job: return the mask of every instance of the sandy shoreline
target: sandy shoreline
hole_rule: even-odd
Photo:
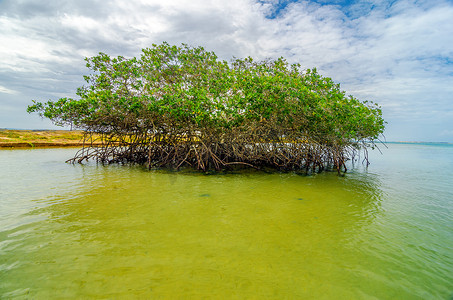
[[[46,147],[77,147],[83,145],[83,131],[54,130],[22,130],[0,129],[0,148],[23,148]]]
[[[82,143],[77,143],[79,142],[74,143],[70,143],[58,142],[59,143],[53,142],[33,142],[35,143],[29,142],[0,142],[0,148],[20,148],[49,147],[76,147],[81,146],[84,144]]]

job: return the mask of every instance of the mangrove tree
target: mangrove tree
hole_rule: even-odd
[[[345,162],[370,147],[374,147],[384,129],[385,123],[379,106],[371,102],[362,102],[352,96],[346,95],[332,79],[320,75],[316,69],[304,69],[298,64],[289,64],[283,57],[275,60],[256,61],[252,58],[236,59],[229,63],[220,59],[212,52],[206,51],[202,47],[178,46],[163,43],[143,50],[140,58],[111,57],[104,53],[86,59],[86,65],[92,72],[84,78],[87,84],[77,89],[77,98],[62,98],[56,101],[41,102],[35,101],[28,108],[27,112],[36,112],[62,126],[71,126],[85,131],[85,145],[70,161],[80,163],[91,158],[103,163],[134,163],[147,164],[148,168],[159,167],[178,168],[188,166],[204,171],[228,169],[234,166],[275,169],[285,171],[295,170],[318,171],[327,169],[346,170]]]

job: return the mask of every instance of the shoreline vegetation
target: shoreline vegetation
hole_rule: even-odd
[[[84,145],[83,139],[84,135],[83,131],[55,130],[22,130],[4,129],[0,129],[0,148],[30,148],[37,147],[79,147]]]
[[[176,46],[165,43],[141,50],[143,54],[138,58],[112,57],[103,53],[85,60],[92,73],[84,77],[86,85],[77,89],[78,99],[64,98],[54,101],[41,102],[33,100],[27,111],[49,119],[58,126],[69,126],[84,131],[86,144],[70,161],[80,163],[92,159],[102,163],[133,163],[144,164],[150,168],[171,168],[189,167],[202,171],[217,171],[239,167],[285,171],[319,172],[333,169],[339,172],[347,172],[346,162],[357,158],[362,151],[368,164],[367,150],[377,148],[385,127],[380,106],[370,101],[361,101],[341,90],[339,85],[330,78],[320,75],[316,69],[304,69],[298,64],[290,64],[284,59],[257,61],[250,57],[243,59],[234,58],[230,63],[218,59],[214,53],[205,51],[202,47],[193,48],[187,45]],[[103,141],[100,147],[92,143]]]

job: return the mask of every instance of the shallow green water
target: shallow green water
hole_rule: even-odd
[[[74,153],[75,149],[0,150],[0,298],[122,298],[127,297],[176,299],[180,298],[325,299],[450,299],[453,292],[453,147],[446,145],[423,145],[389,144],[383,155],[372,153],[372,164],[367,170],[360,166],[342,178],[330,173],[308,176],[251,172],[238,174],[208,175],[186,172],[148,171],[138,167],[89,165],[85,166],[65,164],[64,160]]]

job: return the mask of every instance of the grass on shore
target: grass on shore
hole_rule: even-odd
[[[27,145],[32,147],[37,146],[75,146],[81,143],[83,136],[83,131],[53,130],[16,130],[0,129],[0,147],[27,147]]]

